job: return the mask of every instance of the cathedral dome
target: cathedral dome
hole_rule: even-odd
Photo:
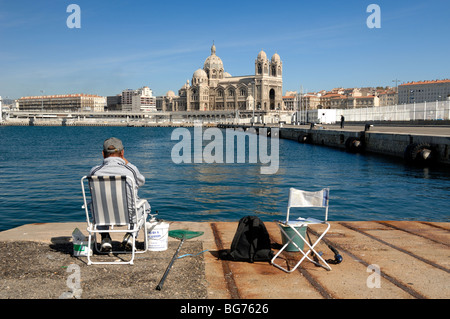
[[[207,74],[203,69],[199,69],[194,72],[193,77],[194,78],[198,79],[205,78],[207,79]]]
[[[166,93],[166,97],[175,97],[175,93],[171,90],[170,90]]]
[[[209,70],[213,69],[220,70],[222,69],[223,71],[223,63],[221,59],[216,55],[216,48],[214,44],[213,44],[211,48],[211,55],[205,60],[204,65],[204,70]]]
[[[192,85],[203,85],[208,83],[208,77],[206,72],[203,69],[199,69],[195,71],[192,78]]]
[[[282,61],[281,60],[280,56],[276,53],[272,56],[271,61],[272,63],[276,63],[274,62],[278,63]]]
[[[266,60],[267,58],[267,57],[266,53],[262,50],[261,50],[258,55],[257,58],[259,60]]]

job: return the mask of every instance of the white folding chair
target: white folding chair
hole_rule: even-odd
[[[316,252],[314,248],[323,238],[330,228],[330,224],[327,222],[328,214],[329,189],[325,188],[320,191],[314,192],[303,191],[294,188],[290,188],[286,221],[277,224],[287,240],[283,246],[273,258],[272,257],[271,263],[278,268],[286,272],[294,272],[304,260],[307,259],[317,265],[323,267],[328,270],[331,270],[331,268],[321,255]],[[299,218],[293,221],[289,220],[291,207],[321,207],[325,208],[325,217],[323,221],[312,218]],[[303,256],[296,264],[293,268],[289,269],[284,267],[274,262],[279,256],[290,244],[295,246],[302,254]],[[299,230],[302,227],[306,227],[315,224],[322,224],[326,226],[325,230],[321,234],[314,243],[309,243],[304,237]],[[308,248],[308,249],[305,253],[294,240],[300,238]],[[308,256],[314,254],[323,264],[319,263]],[[292,230],[292,235],[288,235],[284,228],[288,228]]]
[[[114,250],[110,252],[114,254],[125,253],[131,253],[131,259],[128,261],[92,261],[89,252],[87,256],[88,260],[88,265],[95,264],[133,264],[136,253],[144,253],[148,248],[148,241],[146,220],[149,212],[145,211],[145,203],[149,203],[144,199],[137,201],[136,189],[134,180],[128,176],[84,176],[81,180],[81,184],[84,203],[83,207],[86,213],[88,237],[88,248],[93,244],[95,250],[100,253],[97,249],[97,245],[96,234],[107,233],[128,233],[132,234],[132,247],[131,251],[123,250]],[[143,226],[144,230],[144,242],[145,250],[136,250],[136,238],[139,231]],[[89,203],[86,194],[86,179],[88,182],[90,197]],[[108,229],[99,229],[100,226],[109,226]],[[140,218],[138,212],[141,208],[143,212]],[[123,226],[121,230],[113,228]]]

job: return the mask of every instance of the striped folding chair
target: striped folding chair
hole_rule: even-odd
[[[315,247],[323,238],[330,228],[330,225],[327,220],[328,218],[329,188],[325,188],[316,192],[311,192],[290,188],[287,212],[286,221],[278,223],[278,225],[285,240],[285,244],[272,259],[271,262],[274,266],[286,272],[292,272],[299,267],[302,262],[307,259],[317,265],[331,271],[331,268],[321,255],[315,251]],[[312,218],[299,218],[295,220],[290,220],[290,207],[320,207],[325,208],[325,215],[324,220],[320,220]],[[293,268],[285,268],[275,262],[275,261],[283,251],[287,250],[288,246],[292,247],[292,251],[300,251],[302,258],[297,262]],[[306,233],[308,225],[321,224],[325,226],[324,230],[314,243],[308,243],[304,236]],[[299,247],[300,242],[307,246],[308,250],[304,253],[303,247]],[[314,260],[309,257],[314,254],[318,259]],[[322,263],[318,262],[319,258]]]
[[[133,264],[135,253],[144,253],[148,248],[148,243],[146,223],[148,212],[145,211],[145,204],[148,200],[137,200],[135,184],[134,180],[128,176],[84,176],[81,180],[82,191],[84,203],[83,207],[86,213],[88,237],[88,247],[93,246],[97,253],[101,253],[97,250],[97,245],[96,234],[107,233],[128,233],[132,234],[132,247],[131,251],[121,250],[112,251],[113,254],[126,253],[131,253],[131,259],[128,261],[121,260],[112,262],[106,261],[92,261],[89,253],[88,256],[88,265],[95,264]],[[144,226],[144,240],[145,250],[136,250],[136,239],[138,232]],[[142,216],[138,219],[138,209],[144,210]],[[89,202],[86,189],[88,184],[89,188],[90,200]],[[109,229],[99,229],[100,226],[108,226]],[[120,229],[114,229],[115,227],[122,228]]]

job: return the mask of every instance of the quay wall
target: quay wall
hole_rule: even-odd
[[[388,133],[364,131],[350,131],[319,128],[310,128],[312,129],[301,128],[283,127],[279,129],[279,137],[296,141],[300,143],[306,143],[325,146],[342,149],[354,153],[364,153],[364,152],[396,157],[408,160],[407,155],[407,149],[414,145],[418,146],[425,145],[431,148],[435,162],[444,165],[450,165],[450,136],[441,136],[425,135],[406,133]],[[218,127],[225,128],[241,128],[245,131],[252,126],[240,125],[218,125]],[[260,128],[255,127],[257,131]],[[358,143],[355,147],[355,142]]]
[[[188,127],[193,127],[195,123],[185,123],[163,122],[157,122],[133,121],[129,122],[113,121],[71,121],[67,122],[60,120],[39,120],[33,121],[21,119],[17,120],[15,119],[6,121],[0,123],[0,126],[100,126],[107,127],[111,126],[122,127],[181,127],[179,126]],[[210,126],[214,124],[207,123],[203,126]]]
[[[343,130],[327,129],[320,126],[316,126],[309,128],[285,127],[279,128],[279,137],[296,141],[300,143],[307,143],[337,148],[356,153],[366,152],[391,156],[408,160],[407,155],[407,148],[416,145],[426,145],[431,147],[433,155],[432,158],[439,164],[446,165],[450,165],[450,136],[440,136],[411,133],[412,129],[405,128],[405,133],[397,133],[375,132],[368,130],[357,131],[353,130]],[[165,127],[194,126],[194,123],[179,123],[163,122],[159,123],[137,122],[124,123],[122,122],[81,121],[64,123],[59,120],[47,121],[37,121],[22,120],[4,121],[0,125],[14,125],[57,126],[112,126]],[[230,128],[247,130],[252,126],[247,124],[222,124],[208,123],[203,126],[216,126],[220,128]],[[262,125],[255,125],[254,127],[257,132]],[[270,131],[273,126],[263,126]]]

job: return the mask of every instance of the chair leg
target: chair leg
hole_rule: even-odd
[[[136,233],[133,233],[132,238],[132,254],[130,262],[129,262],[131,265],[134,264],[134,260],[136,249]]]
[[[328,270],[332,270],[328,263],[324,260],[322,256],[315,251],[314,248],[322,239],[328,231],[330,228],[330,224],[326,223],[328,225],[327,226],[326,230],[322,232],[322,233],[314,243],[315,244],[311,245],[305,241],[305,242],[310,249],[309,251],[305,253],[305,257],[309,258],[307,259],[309,260],[315,264],[324,268]],[[312,253],[312,252],[322,261],[324,265],[321,264],[315,261],[310,259],[307,255]]]
[[[90,256],[91,255],[89,250],[87,257],[87,261],[88,259],[87,265],[92,265],[92,262]],[[88,246],[90,250],[92,240],[91,236],[92,237],[91,233],[90,235],[89,233],[88,240]],[[93,253],[94,253],[93,249],[92,252]]]
[[[321,256],[316,252],[314,248],[318,244],[328,231],[331,225],[327,223],[327,228],[311,246],[306,240],[294,227],[290,226],[290,228],[296,233],[292,237],[288,236],[281,226],[280,229],[284,234],[288,240],[287,242],[280,250],[271,260],[271,264],[280,269],[284,271],[289,273],[294,271],[298,268],[305,258],[313,263],[326,269],[331,271],[331,268]],[[303,255],[303,256],[292,269],[289,270],[275,263],[276,258],[282,253],[291,242]],[[299,236],[307,246],[310,249],[306,253],[298,247],[298,246],[294,241],[295,236]],[[309,257],[309,255],[312,253],[316,254],[320,260],[325,264],[323,265],[318,263]]]
[[[136,249],[136,233],[135,231],[132,235],[132,242],[131,257],[129,261],[117,261],[113,262],[105,261],[93,261],[90,256],[89,254],[87,257],[87,264],[89,265],[106,264],[134,264],[134,261]],[[88,245],[90,245],[92,241],[92,236],[94,236],[94,244],[95,248],[94,248],[97,253],[102,254],[102,252],[98,251],[96,241],[96,233],[94,232],[90,232],[89,234],[88,241]],[[126,254],[131,252],[129,251],[116,251],[112,250],[106,254],[119,254],[121,253]],[[124,231],[124,233],[128,232],[129,231]],[[119,233],[121,232],[116,232]],[[105,254],[104,252],[103,255]]]
[[[328,231],[330,227],[330,224],[326,223],[327,227],[313,244],[309,244],[303,236],[297,232],[296,232],[301,238],[308,247],[309,249],[306,253],[302,251],[300,252],[304,255],[302,258],[298,263],[295,268],[296,268],[302,263],[305,258],[312,262],[313,263],[324,268],[329,271],[332,270],[328,263],[324,260],[322,256],[316,252],[315,247],[318,244]],[[312,254],[313,253],[325,264],[323,265],[315,261],[308,256]]]
[[[147,221],[146,223],[147,218],[146,217],[144,224],[144,245],[145,251],[148,251],[148,236]]]
[[[287,247],[288,245],[292,243],[299,251],[303,252],[293,240],[294,239],[296,235],[295,234],[291,237],[284,231],[282,227],[280,227],[280,230],[283,232],[287,239],[288,239],[286,243],[271,260],[271,264],[280,269],[286,272],[290,273],[296,270],[300,263],[296,264],[296,266],[289,270],[286,268],[284,268],[275,262],[275,261],[279,256]],[[296,232],[298,232],[294,230],[296,229],[293,230]]]

